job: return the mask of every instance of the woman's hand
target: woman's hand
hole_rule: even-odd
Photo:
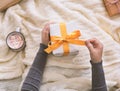
[[[88,49],[90,53],[91,61],[94,63],[98,63],[102,61],[102,55],[103,49],[103,45],[98,39],[94,38],[92,39],[86,40],[86,42],[85,42]]]
[[[52,23],[47,23],[44,27],[42,31],[42,36],[41,34],[42,38],[42,44],[47,45],[48,45],[48,43],[50,40],[49,33],[50,35],[50,24]]]

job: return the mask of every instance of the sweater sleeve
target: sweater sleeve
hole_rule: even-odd
[[[98,63],[92,63],[92,61],[90,61],[92,66],[92,91],[107,91],[107,86],[106,85],[104,73],[103,69],[102,62]]]
[[[48,47],[42,44],[40,44],[40,48],[36,56],[30,69],[27,76],[26,77],[25,81],[24,81],[22,86],[21,91],[39,91],[39,90],[41,83],[44,70],[47,58],[47,55],[49,55],[45,52],[44,51],[45,47],[46,48]]]

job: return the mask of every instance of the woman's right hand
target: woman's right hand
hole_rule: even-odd
[[[103,45],[98,39],[94,38],[92,39],[86,40],[86,42],[85,42],[88,49],[90,53],[91,61],[94,63],[98,63],[102,61]]]

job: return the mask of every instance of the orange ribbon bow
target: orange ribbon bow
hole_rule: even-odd
[[[51,36],[51,42],[55,42],[51,45],[48,45],[48,47],[49,48],[45,49],[45,52],[49,53],[61,46],[63,44],[64,55],[68,55],[69,51],[69,43],[74,44],[81,45],[85,45],[85,41],[83,40],[78,40],[78,37],[81,35],[79,30],[77,30],[68,35],[67,34],[66,29],[66,25],[64,23],[60,23],[60,28],[62,37],[56,36]]]

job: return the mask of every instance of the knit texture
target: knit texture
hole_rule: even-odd
[[[54,21],[58,23],[62,21],[63,22],[68,22],[72,21],[77,23],[79,25],[81,32],[82,36],[80,38],[88,39],[91,38],[95,37],[99,39],[103,44],[104,45],[103,58],[103,64],[106,78],[109,89],[110,88],[116,85],[116,86],[120,87],[120,71],[119,73],[120,65],[120,15],[113,17],[109,17],[102,1],[103,0],[92,0],[94,1],[88,0],[22,0],[20,3],[14,6],[9,8],[6,12],[1,12],[0,15],[0,50],[1,48],[0,57],[0,78],[1,80],[6,79],[11,79],[16,78],[20,76],[22,76],[24,82],[24,80],[33,61],[39,48],[39,44],[41,41],[41,33],[42,29],[46,23],[50,21]],[[80,47],[79,54],[77,55],[72,56],[56,57],[52,55],[49,55],[44,75],[42,84],[41,91],[60,91],[67,91],[65,90],[74,91],[80,91],[78,90],[85,89],[82,91],[87,91],[91,89],[91,80],[90,82],[91,74],[90,66],[89,59],[90,61],[89,53],[88,49],[84,46],[85,47]],[[7,47],[5,38],[10,32],[15,31],[15,30],[17,26],[21,26],[21,31],[24,35],[26,40],[26,49],[20,52],[14,52]]]

